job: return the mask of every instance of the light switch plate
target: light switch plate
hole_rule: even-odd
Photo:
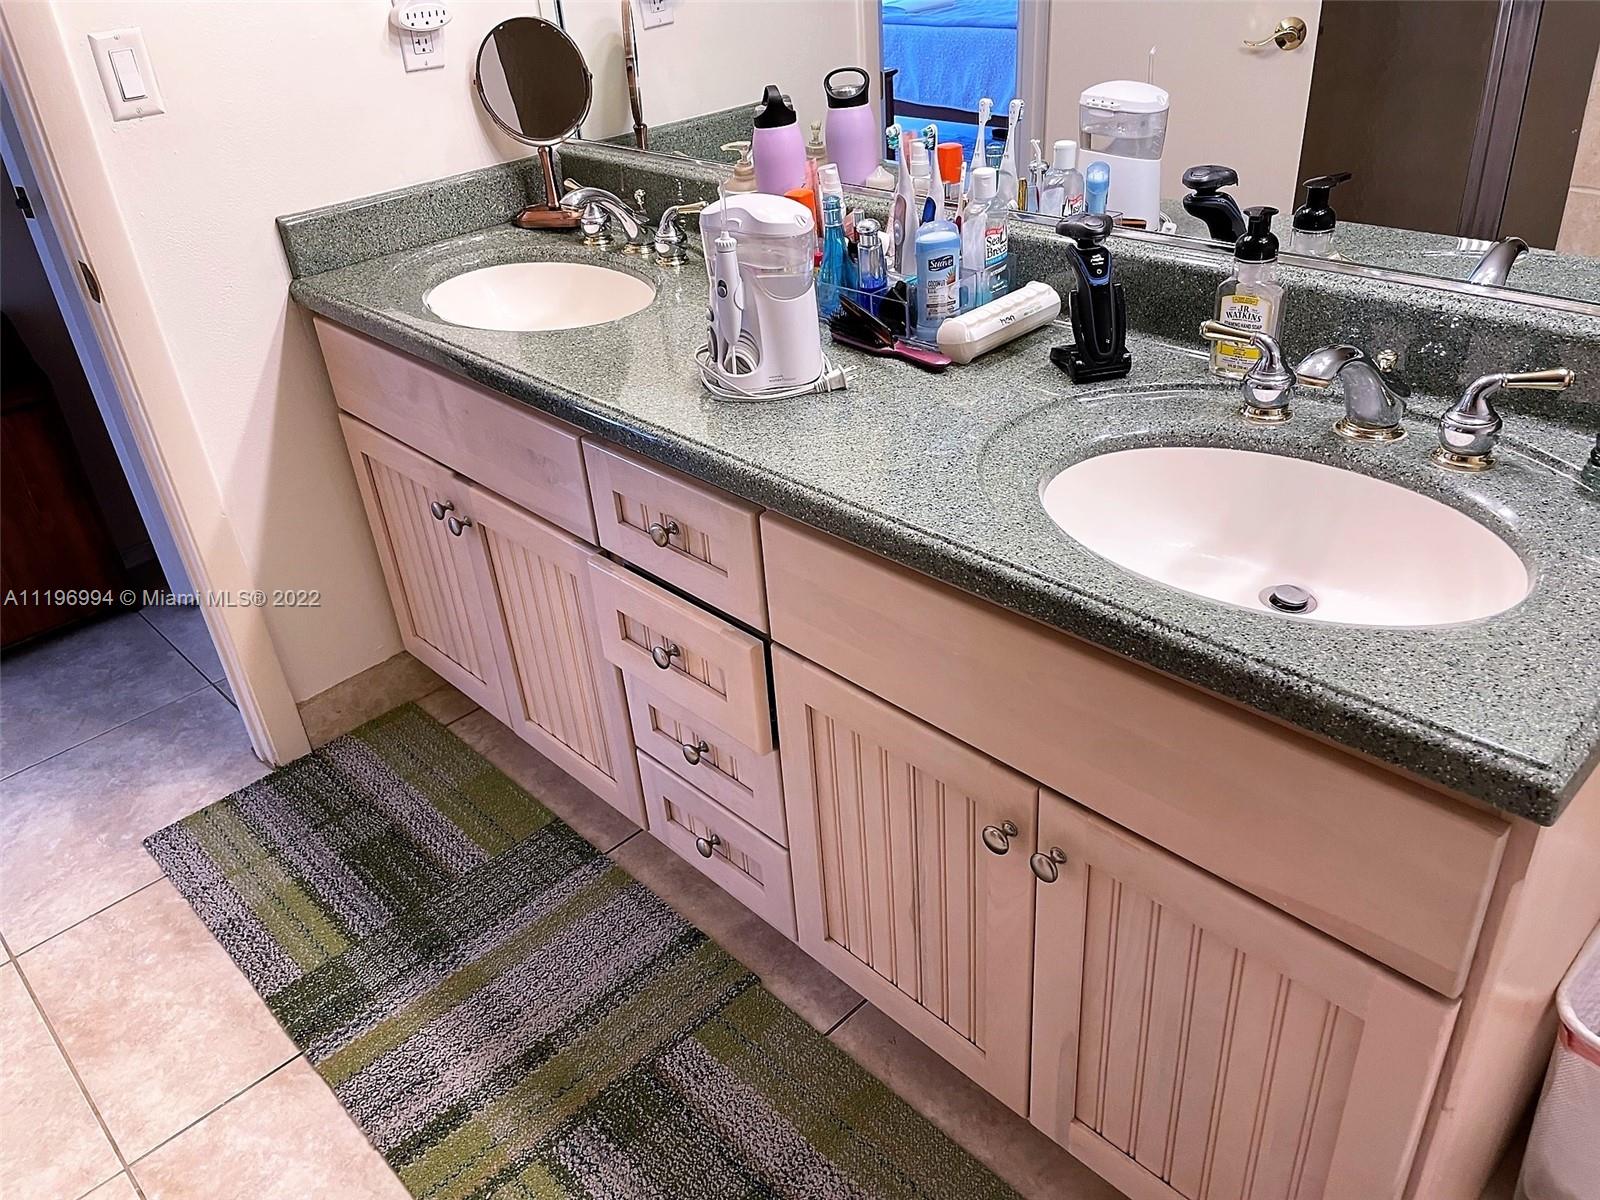
[[[638,0],[642,27],[647,29],[674,23],[676,0]]]
[[[140,28],[132,27],[88,35],[95,65],[115,122],[151,116],[166,111]],[[122,60],[124,80],[136,78],[145,95],[132,99],[124,99],[123,81],[119,80],[112,53],[133,54],[131,66],[125,56]]]

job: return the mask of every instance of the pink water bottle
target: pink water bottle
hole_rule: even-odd
[[[795,110],[776,85],[766,85],[761,104],[754,115],[751,152],[755,170],[757,191],[780,196],[806,184],[806,153]]]
[[[823,80],[827,106],[825,140],[829,159],[838,165],[842,183],[861,185],[880,166],[882,130],[872,112],[868,96],[869,74],[860,67],[841,67],[827,74]]]

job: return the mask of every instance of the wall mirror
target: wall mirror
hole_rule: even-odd
[[[1600,0],[928,0],[682,0],[668,7],[671,24],[653,24],[636,1],[559,0],[562,25],[596,68],[595,101],[583,130],[588,138],[635,146],[640,126],[648,126],[650,151],[730,164],[736,154],[722,147],[746,139],[765,84],[776,84],[790,97],[803,131],[827,116],[823,77],[842,65],[866,69],[875,124],[938,125],[940,140],[960,142],[970,162],[980,98],[994,101],[986,144],[1011,142],[1024,181],[1036,141],[1047,167],[1057,140],[1077,141],[1076,167],[1109,161],[1114,212],[1119,182],[1149,174],[1149,233],[1226,254],[1206,219],[1207,201],[1186,207],[1184,196],[1227,194],[1240,206],[1271,205],[1286,253],[1295,209],[1308,227],[1336,221],[1333,238],[1304,238],[1301,262],[1334,270],[1395,272],[1453,288],[1492,287],[1499,296],[1557,304],[1600,303]],[[1165,95],[1162,117],[1085,105],[1083,94],[1120,79]],[[1159,162],[1147,168],[1117,158],[1117,120],[1136,124],[1134,156],[1153,152]],[[1184,171],[1205,164],[1232,171],[1187,187]],[[1304,181],[1346,175],[1319,201]],[[624,13],[634,24],[632,55],[624,54]],[[1023,102],[1015,129],[1005,120],[1012,99]]]
[[[538,148],[544,178],[546,203],[525,210],[516,221],[527,228],[573,228],[578,218],[552,203],[557,194],[550,148],[572,137],[589,112],[593,96],[593,79],[582,51],[561,26],[540,18],[520,17],[504,21],[492,28],[479,46],[473,79],[480,102],[491,120],[510,137]]]

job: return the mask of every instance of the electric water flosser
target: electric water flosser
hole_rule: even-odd
[[[713,242],[710,295],[710,334],[712,354],[724,373],[733,376],[740,374],[738,344],[743,322],[744,299],[735,238],[724,230]]]

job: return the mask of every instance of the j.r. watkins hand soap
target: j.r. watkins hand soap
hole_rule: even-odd
[[[1282,317],[1284,289],[1277,281],[1278,240],[1271,231],[1271,220],[1278,210],[1260,205],[1246,210],[1247,229],[1234,245],[1235,270],[1217,290],[1214,316],[1217,321],[1243,331],[1277,337]],[[1216,341],[1211,346],[1211,368],[1214,374],[1228,378],[1242,378],[1258,359],[1260,352],[1248,344]]]

